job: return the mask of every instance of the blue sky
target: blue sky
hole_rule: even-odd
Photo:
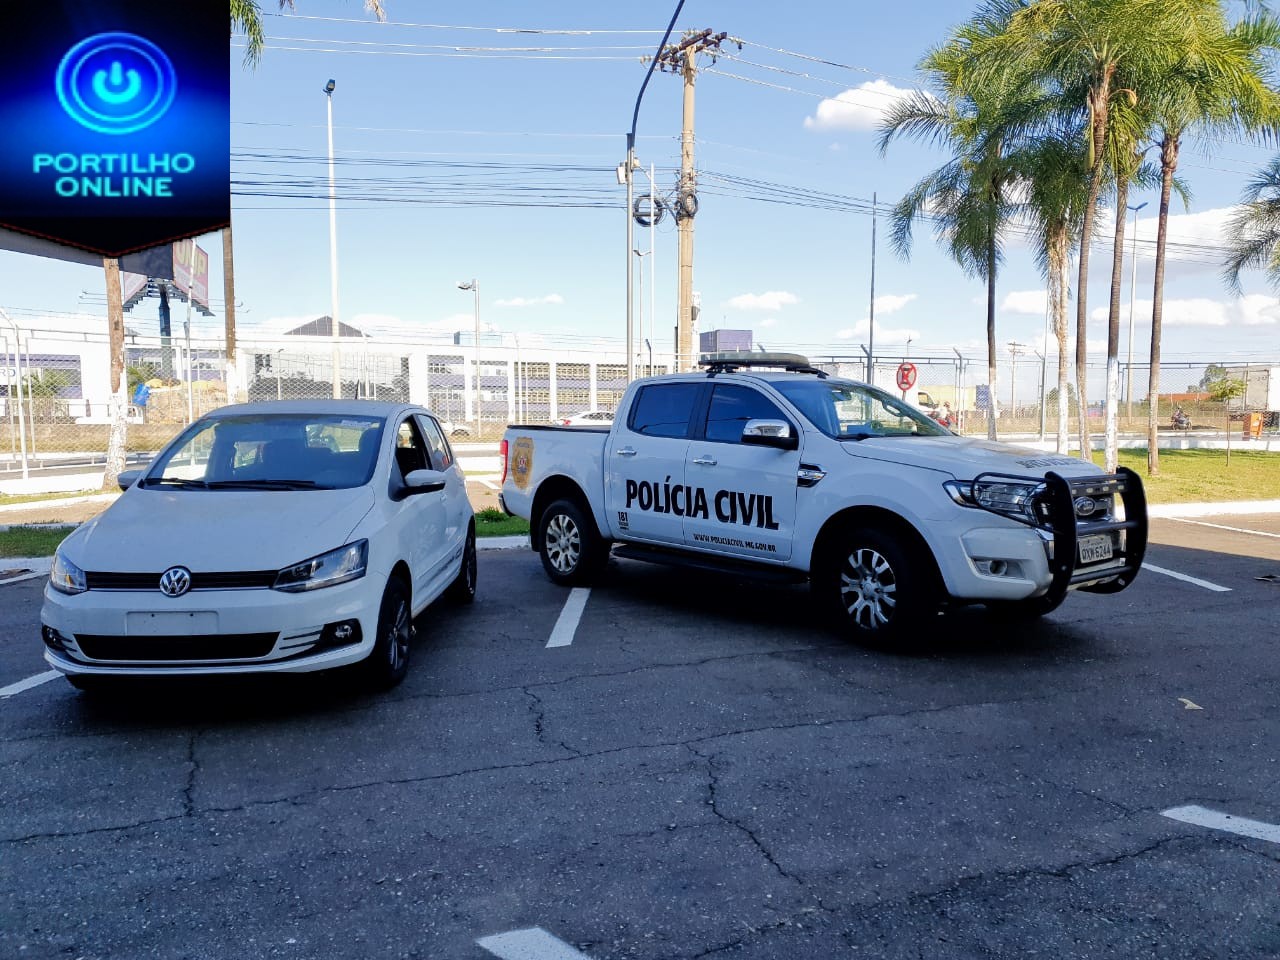
[[[233,178],[243,183],[233,201],[241,327],[268,330],[330,312],[324,82],[335,78],[334,133],[342,187],[338,218],[341,317],[369,329],[399,335],[471,328],[471,297],[454,284],[478,277],[484,322],[504,331],[543,335],[568,345],[624,335],[623,194],[614,174],[644,69],[639,58],[656,45],[673,6],[494,2],[455,4],[386,0],[389,24],[376,24],[357,0],[299,0],[296,16],[277,15],[266,0],[268,48],[257,70],[243,68],[235,39],[231,49]],[[758,181],[862,201],[892,202],[944,157],[905,141],[878,155],[875,126],[879,110],[916,82],[915,64],[972,6],[957,2],[748,4],[689,0],[676,29],[723,30],[747,43],[698,74],[697,167],[702,175],[693,282],[703,305],[701,328],[748,327],[771,349],[857,354],[865,336],[870,277],[870,218],[866,214],[759,201]],[[877,266],[877,345],[923,355],[985,349],[983,288],[946,259],[922,229],[909,262],[891,253],[882,218]],[[1243,301],[1226,294],[1210,249],[1170,262],[1166,294],[1166,359],[1280,359],[1280,305],[1259,276],[1248,277]],[[1174,238],[1198,247],[1220,245],[1220,222],[1267,152],[1241,143],[1185,146],[1183,174],[1195,195],[1190,215],[1173,220]],[[41,311],[101,311],[101,273],[94,269],[0,253],[0,303],[30,324]],[[657,164],[659,187],[670,190],[679,161],[681,80],[655,73],[641,109],[637,152],[642,164]],[[1043,286],[1031,249],[1014,243],[1000,286],[999,340],[1037,344],[1043,332]],[[675,311],[675,231],[667,220],[657,232],[657,339],[668,344]],[[1136,357],[1144,352],[1149,330],[1150,262],[1139,250]],[[1099,243],[1092,258],[1091,310],[1105,310],[1111,250]],[[562,196],[591,207],[477,205],[514,196],[537,204]],[[1156,196],[1137,194],[1130,203],[1148,201],[1138,238],[1151,247]],[[213,268],[210,290],[220,298],[220,240],[203,237]],[[144,328],[155,312],[150,300],[128,322]],[[1102,357],[1105,318],[1090,333],[1091,348]],[[400,189],[400,202],[361,202],[354,195],[386,197]],[[220,331],[222,312],[218,311],[198,329]],[[590,32],[525,34],[495,28]],[[637,230],[636,245],[648,249],[647,231]],[[251,193],[303,193],[280,199]]]

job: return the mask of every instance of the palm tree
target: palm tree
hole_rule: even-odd
[[[247,42],[244,61],[247,66],[256,66],[260,59],[265,45],[265,35],[261,18],[261,11],[257,0],[230,0],[230,30],[232,34],[238,30],[245,34]],[[364,0],[365,9],[374,14],[379,21],[386,19],[382,0]],[[294,9],[294,0],[280,0],[279,5],[281,9]]]
[[[892,209],[891,242],[903,258],[910,255],[914,222],[930,220],[936,237],[965,272],[987,284],[986,330],[988,347],[989,438],[996,439],[996,280],[1004,258],[1004,233],[1017,206],[1009,191],[1017,173],[1010,161],[1008,145],[1028,109],[1025,93],[1010,83],[968,87],[963,83],[969,51],[975,41],[1004,27],[1003,15],[993,6],[990,16],[977,18],[957,30],[946,42],[928,53],[919,65],[937,94],[920,91],[896,103],[882,120],[879,144],[882,156],[895,136],[907,136],[945,148],[953,158],[920,180]]]
[[[1242,198],[1241,205],[1228,223],[1226,229],[1230,251],[1224,272],[1224,280],[1232,291],[1238,294],[1243,293],[1239,275],[1245,270],[1254,268],[1263,269],[1270,284],[1280,290],[1280,158],[1275,158],[1246,185]]]
[[[1188,9],[1203,0],[1001,0],[1001,6],[1009,11],[1007,28],[975,47],[970,82],[978,84],[1012,73],[1067,94],[1078,91],[1078,99],[1071,109],[1084,112],[1087,165],[1087,194],[1083,212],[1078,263],[1076,327],[1076,376],[1080,411],[1079,438],[1082,457],[1089,459],[1087,412],[1087,293],[1090,247],[1099,197],[1105,183],[1108,137],[1118,70],[1131,77],[1151,74],[1153,62],[1167,62],[1186,40]]]
[[[1032,231],[1039,266],[1047,281],[1049,310],[1058,347],[1057,397],[1057,453],[1069,453],[1069,399],[1072,395],[1069,382],[1068,324],[1069,274],[1072,246],[1080,232],[1087,193],[1084,175],[1087,160],[1077,131],[1067,131],[1058,135],[1040,138],[1026,144],[1011,157],[1025,192],[1021,215]]]
[[[1195,56],[1176,64],[1157,79],[1152,96],[1161,166],[1161,191],[1155,261],[1149,382],[1148,441],[1148,474],[1159,475],[1158,429],[1160,418],[1158,400],[1168,209],[1183,136],[1194,129],[1211,134],[1239,131],[1274,131],[1280,124],[1280,101],[1268,55],[1280,46],[1280,21],[1263,10],[1228,29],[1219,9],[1217,17],[1208,12],[1196,21],[1202,30]],[[1240,293],[1239,274],[1244,267],[1266,264],[1271,255],[1265,247],[1267,195],[1280,213],[1280,162],[1275,161],[1246,188],[1243,208],[1227,225],[1232,247],[1225,274],[1230,289]],[[1280,240],[1280,217],[1272,226],[1273,236]]]

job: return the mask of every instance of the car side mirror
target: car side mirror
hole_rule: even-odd
[[[410,494],[414,494],[441,491],[446,487],[446,475],[439,471],[428,469],[417,469],[409,472],[405,477],[405,485]]]
[[[129,470],[118,473],[117,483],[121,491],[125,491],[135,484],[142,476],[144,470]]]
[[[799,439],[793,432],[789,423],[780,420],[752,419],[745,424],[741,439],[743,444],[763,446],[786,450],[798,449]]]

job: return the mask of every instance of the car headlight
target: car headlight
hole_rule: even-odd
[[[974,481],[946,481],[943,485],[952,500],[963,506],[978,507],[1033,525],[1040,523],[1035,508],[1036,497],[1043,491],[1044,484],[1038,481],[980,480]]]
[[[60,548],[55,553],[51,566],[50,579],[50,586],[59,592],[70,595],[80,594],[88,590],[85,572],[64,556]]]
[[[328,587],[360,578],[366,574],[368,554],[368,540],[364,539],[280,570],[272,589],[289,592],[301,592]]]

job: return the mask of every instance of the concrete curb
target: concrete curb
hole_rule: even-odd
[[[114,500],[119,496],[118,492],[92,495],[44,500],[27,501],[19,503],[0,505],[0,514],[4,513],[52,508],[62,506],[93,502],[105,502]]]

